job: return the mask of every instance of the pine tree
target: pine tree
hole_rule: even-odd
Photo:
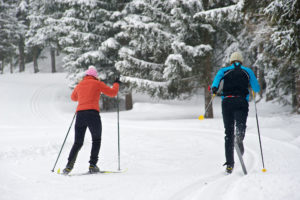
[[[0,5],[0,63],[0,73],[3,73],[5,62],[10,62],[12,66],[12,61],[14,54],[15,56],[16,45],[17,35],[15,30],[17,29],[16,23],[17,21],[15,16],[16,12],[15,8],[16,2],[14,1],[2,1]]]
[[[165,99],[184,98],[189,97],[195,93],[200,87],[204,88],[206,106],[209,102],[211,97],[206,88],[211,84],[211,79],[213,68],[212,66],[220,66],[227,62],[232,51],[240,49],[237,37],[242,28],[242,24],[241,11],[242,7],[241,2],[237,4],[233,1],[198,1],[194,0],[186,1],[178,0],[180,1],[140,1],[136,0],[127,5],[125,11],[127,16],[125,19],[126,23],[123,27],[123,34],[129,43],[125,47],[121,49],[120,54],[122,61],[117,63],[117,67],[124,76],[124,81],[130,83],[131,87],[154,96]],[[212,107],[210,107],[206,117],[212,117]]]
[[[203,56],[210,51],[210,47],[200,43],[198,36],[197,26],[193,20],[193,14],[201,10],[203,6],[197,1],[148,1],[134,1],[127,5],[125,11],[127,16],[125,20],[127,24],[123,26],[123,30],[122,34],[127,37],[128,45],[120,50],[120,55],[123,60],[117,63],[118,68],[124,76],[124,82],[130,82],[131,87],[154,96],[165,99],[183,98],[188,97],[200,84],[199,78],[195,81],[191,81],[195,75],[199,75],[199,57]]]
[[[26,54],[25,47],[25,42],[26,34],[29,28],[29,21],[27,17],[28,17],[29,13],[29,9],[28,0],[21,0],[17,1],[17,7],[16,5],[17,11],[16,15],[17,19],[17,26],[16,31],[18,40],[17,41],[18,51],[19,55],[18,56],[19,68],[19,72],[23,72],[25,69],[25,58]]]
[[[56,54],[55,53],[60,51],[60,48],[58,44],[59,40],[59,38],[63,33],[63,27],[59,26],[58,27],[59,23],[61,17],[64,10],[59,7],[55,1],[56,0],[49,0],[44,2],[43,7],[41,7],[39,11],[41,19],[42,17],[43,19],[43,26],[38,30],[38,34],[43,36],[45,47],[49,47],[50,49],[51,63],[51,72],[54,73],[56,72],[55,56]]]
[[[264,9],[264,13],[268,16],[270,26],[272,31],[270,35],[270,42],[267,42],[265,49],[270,56],[270,60],[272,63],[268,69],[267,79],[268,83],[267,92],[267,97],[270,99],[274,99],[286,104],[292,105],[295,109],[299,106],[300,102],[297,102],[297,96],[296,83],[299,79],[300,73],[300,40],[299,36],[300,28],[300,0],[275,0]]]
[[[206,88],[211,84],[212,80],[211,78],[213,73],[217,71],[220,67],[225,66],[229,64],[229,58],[233,51],[246,51],[242,47],[243,40],[239,39],[239,35],[241,34],[243,25],[243,19],[241,13],[243,6],[242,2],[236,3],[233,1],[203,1],[204,10],[197,13],[194,17],[200,25],[199,33],[200,33],[201,42],[205,44],[210,47],[210,51],[201,59],[204,66],[202,74],[202,77],[204,81],[205,101],[205,107],[207,107],[209,102],[211,98],[209,92]],[[205,117],[213,117],[212,104],[208,109]]]
[[[166,90],[167,90],[168,83],[163,76],[164,74],[164,64],[171,51],[171,44],[173,37],[169,32],[169,26],[170,17],[163,10],[165,6],[163,2],[157,1],[133,1],[128,4],[124,10],[126,16],[124,20],[126,24],[122,26],[122,31],[119,35],[123,37],[123,41],[127,42],[123,48],[118,52],[122,60],[116,64],[117,68],[123,76],[123,81],[130,83],[131,88],[134,88],[142,92],[146,92],[152,96],[158,96],[162,98],[167,98]]]
[[[252,32],[249,36],[252,36],[252,42],[250,46],[254,53],[255,65],[266,72],[262,74],[266,79],[266,100],[272,100],[277,101],[285,105],[291,105],[295,110],[300,107],[299,90],[297,87],[297,82],[299,79],[300,64],[299,59],[300,40],[298,35],[300,28],[299,22],[300,14],[300,4],[298,0],[270,0],[266,1],[246,1],[245,11],[247,20],[245,24],[251,26]]]
[[[116,35],[121,24],[117,24],[123,14],[118,10],[122,9],[123,1],[99,1],[95,0],[83,1],[70,0],[68,1],[57,1],[59,7],[64,9],[59,26],[63,28],[64,32],[59,39],[59,44],[66,54],[64,67],[67,69],[71,83],[74,86],[82,75],[89,65],[94,65],[98,70],[101,80],[110,83],[114,80],[116,73],[114,65],[116,61],[117,53],[120,45],[116,38]]]
[[[38,63],[38,58],[41,51],[46,45],[44,35],[40,33],[40,31],[44,26],[45,17],[47,17],[43,15],[44,4],[46,4],[42,1],[36,0],[29,0],[30,10],[30,16],[29,14],[28,18],[30,21],[29,29],[26,35],[26,43],[25,41],[26,46],[29,50],[31,53],[33,58],[34,72],[35,73],[39,72]]]
[[[57,9],[62,13],[55,25],[60,31],[58,39],[58,45],[66,55],[64,58],[64,67],[67,71],[70,82],[70,87],[74,87],[82,78],[84,75],[84,71],[91,65],[96,66],[100,80],[111,85],[118,75],[118,73],[115,67],[115,63],[118,59],[118,52],[123,41],[123,36],[118,34],[122,25],[121,21],[123,14],[121,12],[128,0],[89,0],[85,1],[69,0],[55,0]],[[108,102],[104,95],[101,99],[102,103],[101,104],[102,110],[109,110],[116,105],[114,101],[110,99]]]
[[[55,59],[55,51],[59,51],[58,39],[60,35],[64,32],[63,27],[59,26],[59,20],[62,15],[63,10],[59,8],[54,0],[43,1],[35,0],[30,0],[31,12],[28,18],[30,21],[30,28],[27,33],[26,44],[28,48],[30,48],[33,53],[34,61],[34,71],[36,72],[40,71],[38,69],[37,59],[42,49],[48,48],[50,49],[51,63],[51,69],[52,73],[56,72]]]

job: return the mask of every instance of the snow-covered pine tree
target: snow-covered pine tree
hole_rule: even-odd
[[[59,39],[59,44],[63,49],[66,54],[64,67],[67,69],[72,86],[74,86],[82,76],[84,71],[88,68],[89,65],[94,65],[97,69],[101,80],[111,84],[116,76],[116,71],[114,65],[118,56],[117,52],[120,45],[115,37],[121,25],[117,22],[121,19],[121,12],[119,11],[122,7],[125,1],[113,0],[115,1],[107,0],[89,0],[85,1],[69,0],[54,0],[60,7],[64,8],[64,12],[60,20],[60,25],[65,31]]]
[[[215,30],[214,31],[213,27],[207,24],[199,23],[199,21],[195,20],[194,15],[205,10],[207,6],[205,1],[177,1],[173,2],[171,13],[174,21],[171,25],[173,32],[175,36],[175,40],[172,44],[172,48],[174,53],[182,56],[187,66],[189,66],[191,70],[189,74],[190,77],[184,79],[188,81],[187,87],[192,89],[190,91],[194,92],[201,87],[204,88],[205,96],[205,104],[204,108],[207,107],[211,99],[211,95],[207,89],[211,82],[212,60],[212,50],[213,50],[211,45],[213,40],[212,36]],[[205,115],[206,118],[212,118],[213,116],[212,106],[210,106]],[[186,84],[181,83],[182,86]],[[183,93],[182,91],[179,92]]]
[[[120,55],[123,60],[117,63],[117,67],[121,72],[124,81],[129,82],[131,87],[154,96],[165,99],[184,98],[190,96],[190,93],[200,86],[201,82],[200,74],[202,65],[198,60],[211,50],[209,46],[202,44],[199,39],[198,25],[193,21],[193,14],[202,10],[202,6],[201,1],[175,1],[171,0],[165,1],[134,0],[125,7],[126,16],[125,20],[127,24],[123,28],[122,35],[126,36],[129,44],[120,50]]]
[[[25,69],[25,58],[26,54],[25,47],[25,42],[26,34],[29,28],[29,21],[27,17],[28,17],[29,13],[29,9],[28,0],[18,0],[17,3],[18,3],[16,7],[17,9],[17,14],[16,12],[17,20],[17,26],[16,30],[18,37],[17,43],[18,49],[18,54],[19,72],[23,72]]]
[[[269,64],[268,59],[268,55],[263,52],[265,52],[264,45],[269,39],[269,36],[271,32],[270,27],[267,22],[266,18],[263,13],[264,8],[273,0],[260,1],[258,0],[245,0],[244,5],[242,11],[244,15],[244,27],[240,38],[244,38],[245,43],[243,45],[243,49],[247,49],[249,54],[249,59],[259,81],[261,88],[259,94],[262,99],[266,88],[265,73],[266,69]]]
[[[247,37],[249,37],[252,42],[251,43],[250,48],[254,53],[255,66],[258,66],[261,73],[259,73],[259,79],[264,75],[266,79],[266,100],[274,100],[280,102],[284,105],[292,105],[295,110],[300,107],[300,98],[298,101],[296,96],[299,96],[297,86],[297,78],[299,81],[299,51],[299,43],[300,45],[299,37],[300,25],[299,20],[300,16],[299,7],[299,1],[293,0],[281,0],[253,1],[247,0],[244,7],[245,19],[245,23],[247,31]],[[263,88],[264,83],[260,84]]]
[[[36,0],[30,0],[31,12],[28,18],[30,21],[30,28],[27,33],[26,44],[28,48],[30,48],[33,53],[34,63],[34,71],[36,72],[40,71],[38,69],[37,59],[39,54],[42,49],[46,48],[50,48],[51,64],[51,70],[53,73],[56,72],[55,59],[55,51],[59,51],[58,38],[64,33],[64,29],[60,25],[59,21],[62,16],[64,10],[53,0],[44,1]]]
[[[15,55],[16,48],[18,36],[16,31],[17,27],[16,9],[15,8],[17,4],[17,1],[13,1],[3,0],[5,1],[1,1],[0,8],[0,73],[3,73],[4,67],[6,62],[11,64],[11,72],[12,70],[12,66],[13,58]]]
[[[268,60],[270,64],[267,69],[267,73],[266,77],[267,81],[267,99],[274,99],[286,105],[291,105],[295,110],[300,107],[299,96],[300,95],[297,91],[296,83],[299,81],[300,73],[300,39],[299,35],[300,31],[300,0],[273,0],[264,10],[264,14],[266,14],[269,20],[270,29],[271,31],[269,40],[265,42],[264,47],[265,51],[264,54],[268,54]]]
[[[30,13],[28,17],[28,18],[30,22],[29,29],[27,32],[26,37],[25,44],[28,49],[29,52],[31,52],[33,58],[33,62],[34,72],[35,73],[39,72],[38,63],[38,58],[42,49],[46,46],[44,35],[40,33],[40,31],[44,26],[44,22],[46,18],[46,17],[43,12],[44,7],[45,3],[44,1],[34,0],[29,0],[30,9]]]
[[[243,8],[244,1],[239,1],[237,4],[236,1],[228,1],[225,2],[218,0],[209,2],[208,1],[205,11],[199,12],[194,16],[198,23],[202,23],[202,26],[206,28],[212,36],[211,45],[213,49],[212,54],[212,63],[216,70],[223,66],[229,65],[229,57],[233,51],[241,50],[247,59],[247,56],[243,50],[241,45],[244,41],[244,38],[239,37],[243,29],[243,15],[241,12]]]
[[[230,1],[221,1],[217,0],[215,1],[202,1],[203,10],[195,14],[194,17],[195,21],[199,24],[198,30],[200,43],[207,46],[209,49],[202,59],[198,61],[205,67],[199,68],[203,70],[201,74],[202,75],[203,83],[205,94],[205,108],[207,107],[211,98],[210,93],[207,89],[208,86],[211,85],[212,80],[212,76],[220,67],[225,66],[229,64],[229,57],[233,51],[241,50],[241,44],[244,41],[238,37],[243,27],[241,11],[243,5],[242,2]],[[213,117],[212,105],[209,106],[205,117]]]
[[[164,12],[165,3],[160,1],[141,1],[135,0],[128,4],[127,4],[123,12],[126,16],[123,20],[127,23],[122,26],[122,32],[117,35],[123,38],[125,42],[119,53],[122,60],[117,63],[116,66],[123,76],[122,81],[130,83],[131,88],[135,88],[139,91],[143,92],[147,91],[152,96],[158,96],[162,98],[168,98],[167,90],[168,82],[163,78],[164,64],[171,51],[171,44],[173,37],[170,33],[169,26],[170,28],[170,17]]]
[[[64,27],[61,27],[59,22],[64,10],[58,5],[60,4],[56,4],[55,0],[48,0],[43,3],[42,7],[39,8],[39,16],[38,16],[43,22],[43,26],[38,29],[35,37],[41,38],[44,42],[44,48],[49,47],[50,51],[51,63],[51,71],[52,73],[56,72],[56,67],[55,60],[56,52],[60,52],[59,44],[58,46],[59,37],[64,33],[63,28]]]
[[[57,7],[65,9],[59,21],[59,25],[64,32],[59,39],[59,44],[63,51],[66,55],[64,59],[64,67],[68,72],[68,77],[70,81],[70,87],[74,87],[83,76],[85,71],[89,65],[94,65],[99,73],[99,78],[108,84],[112,84],[115,79],[119,74],[115,68],[115,63],[118,59],[118,51],[121,45],[123,38],[121,35],[116,35],[120,32],[122,15],[121,11],[129,0],[88,0],[84,1],[70,0],[55,0]],[[115,102],[112,100],[107,101],[107,99],[104,95],[101,99],[101,110],[108,110],[116,106]]]

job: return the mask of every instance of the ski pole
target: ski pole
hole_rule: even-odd
[[[264,159],[263,155],[262,146],[260,132],[258,119],[257,110],[256,104],[256,100],[255,96],[256,97],[254,92],[253,90],[254,103],[255,107],[256,119],[257,125],[258,135],[260,147],[262,162],[263,167],[262,172],[266,172],[266,169],[264,163]]]
[[[118,169],[120,172],[120,135],[119,120],[119,98],[117,94],[117,120],[118,134]]]
[[[214,96],[212,96],[210,101],[205,110],[204,114],[199,116],[198,118],[199,120],[203,120],[205,115],[207,111],[215,96],[215,94],[212,95]]]
[[[66,135],[61,148],[55,163],[53,169],[51,170],[53,173],[55,168],[61,153],[67,138],[69,133],[74,120],[76,115],[76,111],[73,117],[72,121]]]

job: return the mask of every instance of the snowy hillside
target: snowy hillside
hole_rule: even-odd
[[[220,98],[215,98],[214,107],[215,118],[198,121],[198,117],[204,110],[202,95],[185,102],[164,101],[160,102],[148,102],[143,98],[136,96],[133,110],[120,112],[121,156],[121,169],[128,169],[126,173],[67,177],[50,172],[53,166],[75,111],[76,104],[70,101],[69,97],[71,92],[67,87],[66,74],[34,74],[5,74],[0,76],[0,139],[0,200],[84,200],[89,199],[102,200],[190,200],[194,199],[223,200],[300,200],[300,174],[300,131],[300,115],[291,115],[289,110],[280,106],[262,101],[258,105],[258,113],[262,137],[264,157],[267,173],[261,172],[262,167],[257,132],[253,102],[250,102],[250,110],[245,145],[246,150],[244,158],[249,174],[244,176],[237,158],[236,166],[232,175],[225,175],[223,165],[224,161],[224,133],[220,107]],[[102,142],[99,165],[102,170],[117,170],[117,113],[101,113],[103,128]],[[72,175],[88,171],[88,162],[91,145],[91,133],[87,132],[84,145],[80,152]],[[65,166],[73,140],[74,131],[73,126],[57,166],[56,170]]]

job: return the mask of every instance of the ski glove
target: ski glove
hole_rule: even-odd
[[[213,94],[217,94],[218,88],[214,87],[211,88],[213,89],[211,89]]]
[[[119,77],[117,77],[114,82],[115,83],[121,84],[123,82],[121,82]]]

